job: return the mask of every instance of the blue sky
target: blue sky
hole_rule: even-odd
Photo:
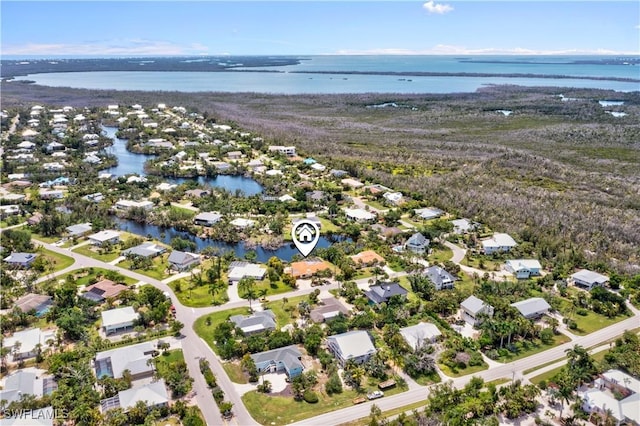
[[[635,1],[468,1],[280,1],[195,1],[107,1],[2,1],[0,5],[1,21],[1,52],[3,56],[86,56],[205,55],[419,54],[640,54],[640,1]]]

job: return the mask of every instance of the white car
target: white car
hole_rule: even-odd
[[[377,390],[367,394],[367,398],[370,400],[376,399],[380,398],[384,396],[384,393],[381,391]]]

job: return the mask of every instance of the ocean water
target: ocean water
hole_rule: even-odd
[[[313,56],[303,58],[300,64],[280,67],[240,68],[236,71],[220,72],[174,72],[112,71],[34,74],[16,78],[20,80],[33,80],[38,84],[50,86],[97,89],[199,92],[204,91],[274,93],[289,94],[368,93],[442,93],[471,92],[488,85],[500,85],[541,86],[607,89],[624,92],[640,90],[640,83],[612,80],[617,78],[640,79],[640,66],[597,63],[570,63],[577,60],[587,60],[612,59],[608,57],[575,57],[539,56],[531,57],[499,56],[454,57],[448,56]],[[384,72],[405,72],[507,74],[559,76],[570,76],[578,78],[545,78],[521,76],[473,76],[443,75],[431,76],[385,75]],[[371,74],[350,74],[350,72],[363,72]]]

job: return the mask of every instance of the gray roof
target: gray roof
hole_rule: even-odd
[[[28,312],[34,309],[37,311],[45,307],[50,306],[53,302],[51,296],[32,293],[28,293],[17,300],[14,304],[23,312]]]
[[[321,300],[321,304],[311,311],[310,314],[311,319],[316,322],[323,322],[323,321],[334,317],[341,313],[345,315],[349,313],[348,309],[337,299],[332,297],[331,298],[323,299]]]
[[[399,283],[393,282],[386,282],[371,286],[370,286],[369,290],[365,291],[365,295],[373,302],[377,304],[387,302],[391,297],[396,295],[405,296],[408,294],[408,291],[402,287]]]
[[[552,307],[542,298],[536,297],[532,298],[510,304],[514,307],[525,317],[528,317],[537,315],[547,311]]]
[[[168,262],[176,264],[182,264],[187,262],[194,258],[198,258],[200,256],[197,254],[188,252],[184,252],[176,250],[171,252],[168,258]]]
[[[259,311],[249,316],[237,315],[231,316],[229,319],[239,328],[246,333],[263,331],[269,329],[275,329],[276,325],[275,320],[275,314],[270,310],[266,310],[264,311]]]
[[[423,271],[423,275],[427,276],[437,287],[441,287],[445,281],[455,281],[456,279],[455,277],[444,269],[439,266],[432,266],[427,268]]]
[[[54,382],[49,378],[42,378],[46,372],[45,370],[30,368],[18,370],[6,377],[4,387],[0,392],[0,400],[5,400],[9,403],[14,401],[18,401],[24,395],[33,395],[37,397],[41,397],[51,392],[56,387]],[[48,388],[45,393],[45,383]],[[50,382],[54,384],[52,386]]]
[[[17,264],[27,263],[33,260],[37,257],[37,254],[33,253],[13,252],[15,253],[12,253],[4,259],[5,262],[12,263],[19,263]]]
[[[345,360],[362,356],[377,352],[368,333],[362,330],[356,330],[327,337],[327,341],[332,341],[337,347]]]
[[[147,364],[147,360],[152,359],[152,354],[154,350],[154,345],[150,342],[144,342],[139,344],[122,347],[97,353],[95,358],[96,366],[102,365],[101,371],[110,370],[113,378],[120,378],[125,370],[129,370],[132,375],[135,375],[153,371],[153,367]]]
[[[424,246],[429,244],[429,240],[423,235],[420,233],[415,233],[407,240],[406,244],[419,247]]]
[[[202,212],[195,216],[193,220],[197,220],[209,222],[217,222],[221,220],[222,216],[219,212]]]
[[[273,361],[284,363],[287,370],[290,370],[297,367],[303,367],[300,361],[301,353],[295,344],[288,346],[258,353],[250,355],[256,364]]]
[[[609,281],[609,277],[590,270],[583,269],[571,275],[572,278],[577,279],[584,282],[595,284],[595,283],[599,284],[603,284]]]
[[[428,343],[435,338],[442,335],[437,326],[431,323],[422,322],[415,325],[406,327],[400,329],[401,334],[409,346],[411,346],[413,350],[416,350],[426,342]]]
[[[461,303],[461,307],[465,310],[474,314],[481,312],[483,308],[486,304],[482,300],[478,298],[473,295],[471,295]]]
[[[136,387],[118,392],[119,406],[125,410],[134,407],[138,401],[145,401],[149,407],[169,403],[169,398],[164,379],[161,379],[155,382],[152,382],[143,386]]]
[[[131,248],[122,251],[121,254],[125,256],[130,255],[144,257],[153,257],[167,250],[163,247],[151,242],[147,242]]]
[[[70,226],[67,227],[66,230],[71,236],[81,235],[88,232],[92,231],[92,224],[88,222],[89,223],[83,223]]]
[[[137,320],[139,316],[135,311],[134,308],[130,306],[120,308],[103,311],[101,313],[103,327],[120,324],[125,322]]]

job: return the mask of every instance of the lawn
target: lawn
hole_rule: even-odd
[[[433,250],[433,252],[429,256],[429,260],[433,263],[443,263],[446,261],[450,260],[453,254],[452,250],[444,246],[441,247]]]
[[[621,315],[612,318],[596,313],[589,309],[586,309],[586,315],[573,314],[571,317],[577,324],[577,328],[569,330],[571,333],[582,336],[596,331],[609,326],[625,319],[629,317]],[[559,311],[566,317],[569,313],[569,307],[572,302],[564,300]]]
[[[114,271],[112,271],[102,268],[82,268],[84,269],[75,270],[66,274],[56,277],[60,280],[66,280],[68,276],[72,276],[78,286],[87,286],[94,282],[99,278],[106,278],[107,276],[115,273],[118,277],[112,281],[114,281],[128,285],[132,285],[138,282],[138,280],[125,276]]]
[[[60,240],[61,238],[58,236],[54,236],[46,237],[40,234],[32,232],[31,234],[32,238],[46,243],[50,243],[50,244]]]
[[[340,394],[329,396],[324,392],[316,392],[319,398],[319,402],[314,404],[310,404],[303,401],[296,401],[293,397],[271,396],[255,391],[251,391],[243,395],[242,399],[247,409],[252,416],[258,423],[266,425],[282,425],[319,415],[328,412],[337,410],[348,407],[353,405],[353,399],[359,396],[362,396],[368,392],[374,390],[373,386],[372,388],[364,390],[359,394],[355,391],[350,389],[346,389]],[[385,392],[386,395],[392,395],[402,392],[402,389],[396,387]]]
[[[254,288],[256,295],[261,296],[261,291],[266,291],[265,297],[271,295],[273,295],[290,292],[294,290],[293,288],[285,284],[282,281],[278,281],[272,284],[267,280],[260,281],[256,281]],[[241,298],[246,298],[246,293],[239,290],[238,293]]]
[[[218,324],[226,320],[233,315],[245,315],[249,314],[249,309],[245,307],[242,307],[209,314],[202,316],[195,321],[193,327],[196,333],[211,347],[213,351],[217,353],[213,340],[213,333]],[[210,318],[211,324],[207,326],[207,318]]]
[[[154,358],[155,366],[158,373],[161,377],[166,377],[169,373],[172,368],[173,364],[180,361],[184,361],[184,357],[183,353],[181,349],[176,349],[161,353],[160,355]]]
[[[319,218],[321,223],[321,234],[330,233],[337,233],[341,232],[341,228],[333,224],[330,220],[323,218]]]
[[[72,257],[61,254],[42,248],[40,252],[49,260],[51,261],[54,267],[53,272],[56,272],[64,269],[72,265],[76,261]]]
[[[238,363],[228,362],[223,363],[223,367],[230,380],[235,383],[244,384],[248,383],[247,378],[243,372],[242,369]]]
[[[188,279],[180,279],[171,282],[168,284],[177,296],[181,304],[190,307],[203,307],[215,305],[220,305],[228,301],[226,290],[222,293],[215,294],[215,297],[211,295],[208,284],[201,286],[196,286],[190,290],[190,283]],[[180,291],[176,290],[180,287]]]
[[[168,253],[160,256],[156,256],[152,261],[152,267],[148,269],[132,269],[130,260],[125,260],[119,263],[118,267],[119,266],[126,269],[131,270],[150,277],[159,280],[165,279],[169,276],[166,272],[168,268],[168,263],[166,260],[168,257]]]
[[[441,379],[438,373],[434,371],[434,372],[431,373],[427,375],[421,375],[413,380],[417,383],[422,386],[427,386],[432,384],[441,382]]]
[[[538,338],[533,341],[529,340],[515,343],[516,352],[507,351],[507,354],[499,357],[496,361],[504,363],[524,358],[570,341],[569,337],[563,334],[553,335],[553,342],[549,344],[542,343]]]
[[[120,249],[114,249],[107,253],[101,253],[97,247],[90,245],[85,245],[80,247],[73,250],[73,252],[87,256],[104,262],[110,262],[114,260],[120,256]]]
[[[537,385],[543,380],[548,382],[553,377],[560,372],[560,370],[565,366],[561,366],[538,375],[530,378],[530,382]],[[599,363],[603,361],[605,356],[609,350],[604,350],[590,356],[595,362]],[[563,360],[567,358],[562,358],[546,364],[544,365],[550,365]],[[537,367],[542,368],[543,366]]]
[[[464,376],[472,374],[488,369],[489,366],[483,362],[483,364],[478,366],[469,366],[464,369],[459,369],[456,373],[447,366],[443,364],[439,363],[437,364],[440,369],[446,376],[455,378]]]
[[[276,316],[276,320],[278,327],[282,327],[291,322],[292,318],[290,312],[287,312],[286,308],[287,309],[295,310],[298,304],[302,301],[308,301],[308,296],[297,296],[295,297],[287,298],[286,303],[284,301],[285,299],[269,302],[265,304],[266,309],[271,309]]]

